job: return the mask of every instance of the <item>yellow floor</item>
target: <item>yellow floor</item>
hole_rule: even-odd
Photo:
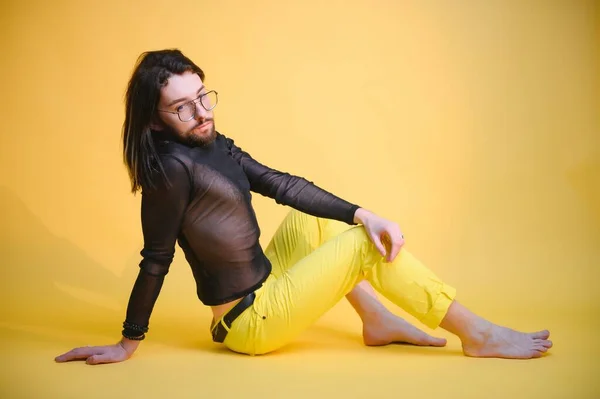
[[[495,311],[496,318],[523,329],[535,329],[541,326],[550,328],[555,345],[550,354],[540,359],[525,361],[493,359],[473,359],[462,356],[458,340],[441,330],[435,333],[450,338],[446,348],[421,348],[401,345],[373,348],[364,347],[360,340],[360,322],[347,303],[341,303],[287,349],[270,355],[255,358],[233,354],[210,342],[203,319],[208,316],[207,312],[192,310],[190,319],[161,317],[154,324],[151,336],[130,360],[118,364],[89,366],[81,362],[55,364],[52,357],[75,345],[110,343],[114,338],[113,325],[98,323],[96,329],[105,333],[91,334],[82,323],[78,329],[71,321],[63,329],[39,326],[32,320],[32,324],[4,323],[0,328],[0,338],[4,367],[1,377],[0,398],[227,398],[295,398],[318,397],[351,398],[438,398],[600,398],[599,367],[598,322],[585,324],[583,314],[542,312],[531,309],[514,312],[507,310]]]

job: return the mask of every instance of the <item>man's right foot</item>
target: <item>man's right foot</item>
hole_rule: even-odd
[[[552,342],[548,339],[550,334],[547,330],[531,333],[526,333],[520,332],[504,327],[499,326],[483,320],[477,322],[477,324],[468,338],[463,338],[462,344],[464,354],[471,357],[490,357],[516,359],[528,359],[541,357],[548,349],[552,347]]]
[[[446,339],[432,336],[410,324],[405,320],[387,311],[381,311],[378,316],[363,324],[363,342],[368,346],[383,346],[395,343],[402,343],[420,346],[430,346],[441,347],[446,345]]]

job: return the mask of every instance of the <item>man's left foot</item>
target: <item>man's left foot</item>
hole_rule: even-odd
[[[403,343],[421,346],[431,346],[442,347],[446,345],[446,339],[434,337],[415,327],[403,319],[388,312],[387,314],[378,316],[376,321],[367,322],[363,324],[363,340],[366,346],[381,346],[396,343]]]
[[[526,333],[517,331],[482,320],[474,324],[474,332],[471,337],[463,339],[463,351],[465,355],[473,357],[490,357],[516,359],[524,359],[539,358],[551,348],[553,344],[549,339],[550,334],[548,330],[544,330],[532,333]]]

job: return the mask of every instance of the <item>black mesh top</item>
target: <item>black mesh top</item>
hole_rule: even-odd
[[[155,140],[158,152],[171,186],[156,179],[157,189],[142,191],[141,218],[144,241],[139,273],[132,290],[127,309],[126,322],[147,328],[151,313],[174,256],[176,241],[182,249],[193,273],[197,288],[197,295],[201,302],[208,306],[220,305],[240,298],[257,289],[270,274],[271,266],[259,243],[260,231],[251,202],[251,191],[272,198],[277,202],[315,216],[333,219],[352,224],[355,212],[359,207],[327,192],[306,179],[275,170],[258,162],[236,145],[232,139],[218,133],[216,140],[207,146],[193,146],[161,137]]]

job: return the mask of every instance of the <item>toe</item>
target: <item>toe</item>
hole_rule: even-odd
[[[538,339],[534,339],[533,342],[534,345],[539,346],[537,345],[542,346],[546,348],[551,348],[552,346],[552,341],[548,340]]]
[[[543,330],[541,331],[535,332],[530,335],[535,339],[539,339],[546,340],[550,336],[550,332],[547,330]]]
[[[541,351],[533,350],[530,354],[531,358],[539,358],[544,354]]]
[[[541,345],[534,345],[533,349],[538,351],[541,352],[547,352],[548,348]]]
[[[552,341],[548,340],[543,340],[542,343],[543,346],[547,348],[551,348],[553,345]]]

